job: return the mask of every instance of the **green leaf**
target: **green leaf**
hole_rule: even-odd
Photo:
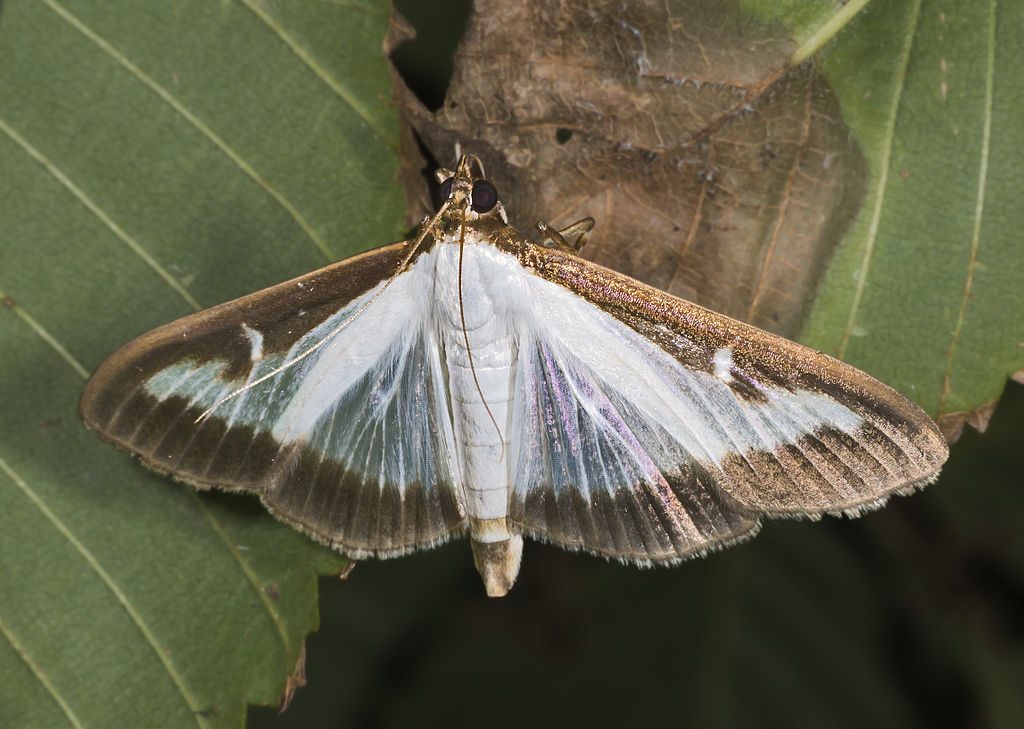
[[[303,3],[258,1],[153,3],[13,0],[0,8],[0,298],[0,556],[0,678],[4,723],[19,727],[92,726],[214,727],[243,725],[246,702],[274,704],[296,663],[305,635],[317,626],[316,575],[341,569],[345,561],[274,521],[249,499],[201,495],[153,475],[83,430],[75,412],[86,373],[127,339],[166,321],[400,237],[405,202],[394,181],[398,132],[382,41],[389,21],[386,3]]]
[[[870,170],[867,193],[858,215],[831,264],[802,337],[805,342],[835,354],[910,395],[955,435],[967,411],[990,411],[1010,374],[1024,370],[1024,262],[1020,232],[1024,227],[1024,208],[1019,204],[1024,176],[1024,134],[1019,121],[1024,75],[1024,61],[1017,49],[1024,34],[1024,7],[1020,3],[918,1],[869,4],[823,53],[823,68],[839,98],[843,117],[867,158]]]

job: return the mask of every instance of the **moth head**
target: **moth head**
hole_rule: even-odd
[[[437,170],[436,175],[440,185],[435,203],[438,211],[448,202],[451,210],[465,211],[467,220],[474,220],[484,217],[499,217],[503,223],[507,223],[507,217],[499,199],[496,187],[485,178],[482,164],[476,155],[462,155],[454,172],[444,168]]]

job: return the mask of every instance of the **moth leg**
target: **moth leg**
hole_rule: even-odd
[[[589,240],[590,235],[595,225],[595,220],[591,217],[587,216],[558,231],[561,237],[572,246],[575,251],[579,251]]]
[[[568,252],[578,252],[586,243],[595,224],[594,218],[588,216],[581,219],[560,230],[556,231],[545,222],[538,222],[536,226],[541,235],[541,244],[547,247],[556,248]]]

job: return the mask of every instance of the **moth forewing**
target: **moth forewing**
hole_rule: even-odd
[[[304,409],[294,398],[321,358],[313,358],[227,403],[199,422],[199,416],[218,400],[280,364],[357,305],[396,272],[407,246],[403,243],[380,248],[254,294],[180,319],[134,339],[102,363],[88,382],[79,407],[83,422],[105,439],[137,455],[145,465],[196,485],[257,493],[272,513],[318,539],[356,557],[397,555],[439,543],[462,528],[462,515],[452,482],[434,467],[415,482],[381,485],[381,475],[393,470],[377,452],[378,467],[369,475],[331,457],[342,445],[330,442],[329,429],[350,433],[359,416],[359,406],[342,402],[313,432],[282,438],[281,431],[293,420],[301,422]],[[421,310],[400,296],[401,303],[385,302],[389,315],[384,322],[364,321],[350,333],[353,349],[369,356],[387,347],[380,324],[388,324],[393,336],[402,331],[402,315]],[[408,416],[409,433],[430,441],[431,413],[424,408]],[[365,376],[353,385],[365,394],[370,389]],[[416,352],[405,351],[406,362],[416,358]],[[401,283],[394,292],[401,294],[407,288]]]
[[[127,344],[97,368],[83,395],[80,410],[86,425],[153,468],[191,483],[256,493],[274,515],[352,557],[401,555],[468,532],[476,564],[489,595],[505,595],[518,575],[523,535],[636,564],[671,563],[750,537],[764,517],[856,513],[933,480],[947,454],[945,442],[928,416],[892,389],[839,361],[661,292],[576,256],[592,223],[588,218],[535,244],[508,226],[494,186],[474,176],[465,157],[442,186],[446,197],[414,241],[382,248],[163,326]]]

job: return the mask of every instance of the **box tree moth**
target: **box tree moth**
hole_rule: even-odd
[[[870,376],[829,356],[686,302],[577,256],[594,222],[587,218],[559,232],[541,223],[538,243],[510,227],[496,191],[474,157],[463,156],[454,172],[443,170],[439,206],[410,241],[388,245],[160,327],[130,342],[102,363],[88,383],[81,401],[82,420],[105,439],[137,455],[145,465],[196,486],[256,493],[273,515],[353,558],[398,556],[467,534],[488,595],[503,596],[517,579],[524,536],[638,565],[671,564],[751,537],[764,517],[817,517],[825,513],[855,515],[932,482],[949,451],[933,421],[912,402]]]

